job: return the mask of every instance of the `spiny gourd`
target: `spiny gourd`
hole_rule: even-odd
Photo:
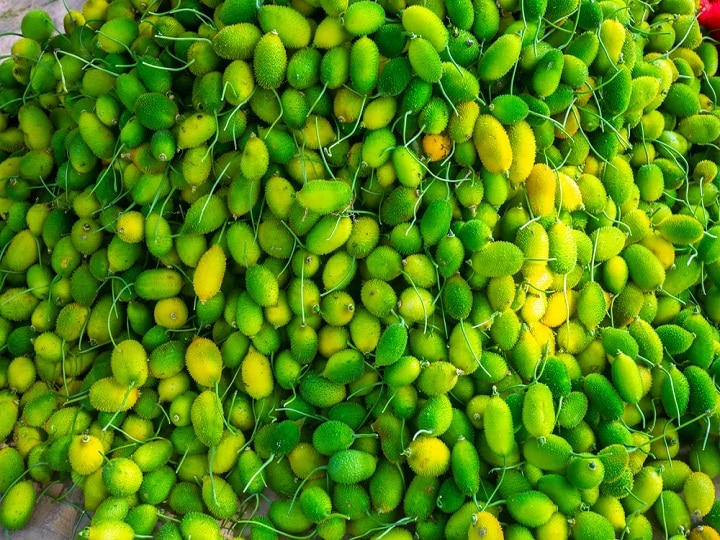
[[[0,454],[8,494],[0,504],[0,524],[10,531],[24,526],[36,501],[22,471],[39,483],[81,478],[87,509],[96,515],[84,535],[178,537],[220,533],[219,519],[257,535],[481,537],[579,537],[650,536],[658,527],[670,537],[704,519],[691,538],[716,528],[711,481],[720,469],[714,461],[718,322],[718,185],[717,51],[704,34],[692,2],[666,1],[620,11],[607,3],[452,1],[417,6],[322,0],[316,6],[258,4],[241,0],[146,4],[90,1],[67,16],[59,36],[41,10],[30,11],[0,71],[0,345],[7,345],[0,363],[1,436],[13,451]],[[278,495],[265,517],[257,511],[233,522],[240,501],[269,489]],[[157,523],[168,507],[181,521]],[[692,443],[688,466],[679,448]]]

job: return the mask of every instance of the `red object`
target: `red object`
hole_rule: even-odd
[[[720,37],[720,11],[720,1],[714,0],[700,0],[700,8],[698,22],[709,30],[718,37]]]

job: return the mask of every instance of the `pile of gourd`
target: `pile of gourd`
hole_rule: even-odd
[[[0,64],[0,526],[10,531],[26,527],[38,497],[57,481],[81,492],[91,522],[80,535],[92,539],[239,537],[433,539],[583,539],[720,538],[720,512],[713,481],[720,473],[718,393],[720,298],[720,136],[718,51],[699,23],[694,0],[356,0],[297,0],[260,5],[254,0],[88,0],[80,11],[68,11],[61,31],[42,10],[27,12],[10,53]]]

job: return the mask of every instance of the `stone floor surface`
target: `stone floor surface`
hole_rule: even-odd
[[[10,48],[14,42],[19,36],[15,35],[2,35],[5,34],[19,34],[21,21],[24,14],[33,9],[41,9],[50,14],[58,29],[63,29],[62,23],[63,19],[68,9],[80,9],[83,3],[83,0],[0,0],[0,54],[4,55],[9,53]]]

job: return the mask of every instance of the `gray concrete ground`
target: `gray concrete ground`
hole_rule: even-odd
[[[84,2],[80,0],[0,0],[0,34],[20,33],[20,24],[24,14],[33,9],[41,9],[50,14],[58,29],[62,29],[62,21],[64,16],[68,9],[80,9]],[[8,35],[0,36],[0,55],[8,54],[12,45],[19,36]]]
[[[39,498],[33,515],[30,522],[23,530],[14,532],[9,535],[12,540],[74,540],[87,522],[80,510],[82,506],[82,492],[78,489],[67,492],[67,486],[55,485],[46,495]],[[64,495],[62,502],[55,502],[55,498]]]

